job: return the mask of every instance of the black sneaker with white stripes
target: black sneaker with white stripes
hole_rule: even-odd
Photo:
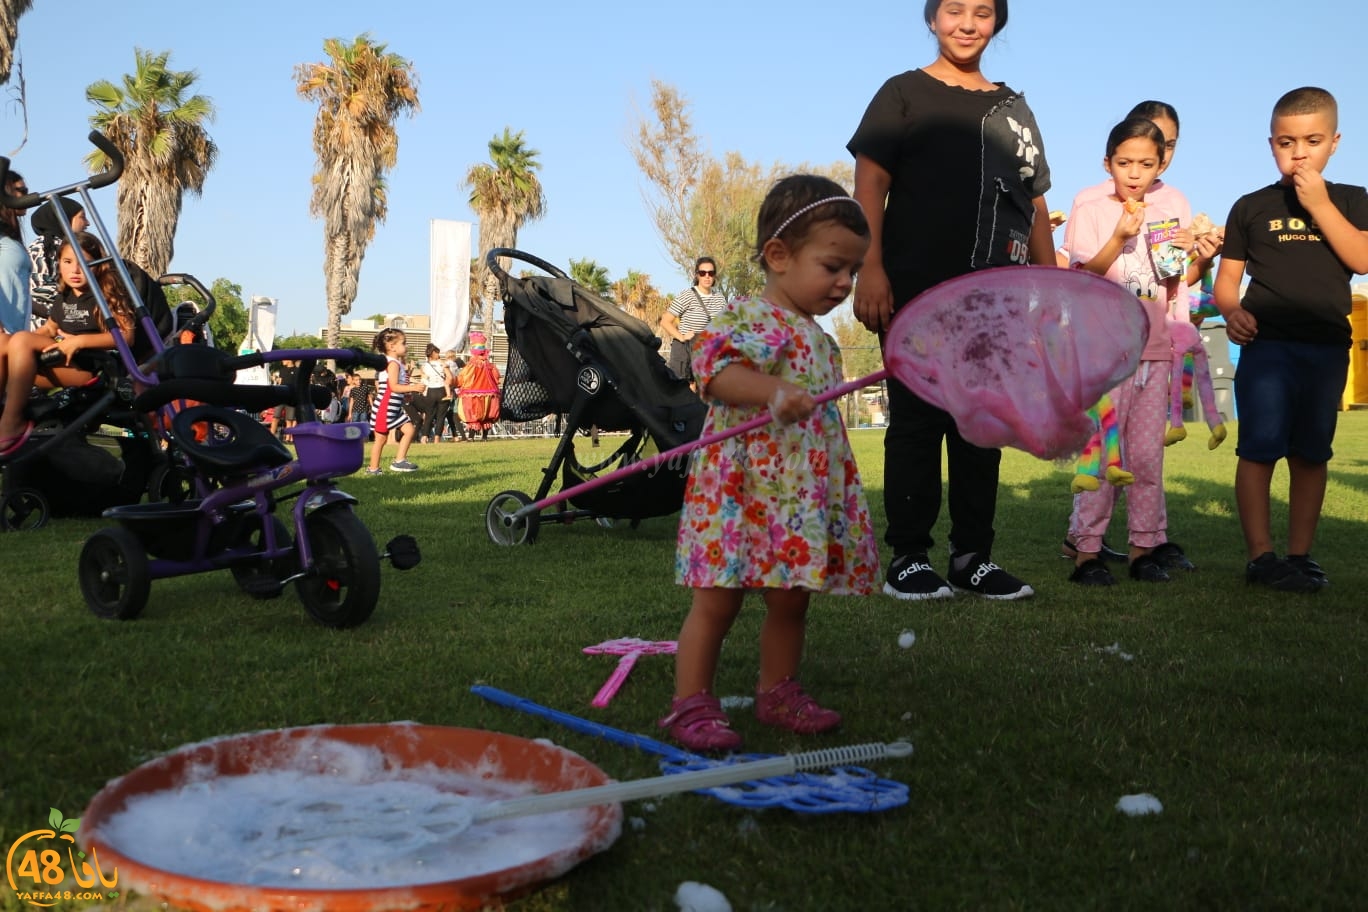
[[[884,589],[885,593],[899,599],[908,600],[927,600],[953,597],[954,593],[949,584],[932,567],[925,554],[912,554],[896,557],[889,568]]]
[[[948,581],[954,590],[971,593],[985,598],[997,600],[1015,600],[1034,596],[1034,591],[1030,586],[992,562],[972,559],[962,570],[955,570],[952,562],[951,570],[948,574]]]

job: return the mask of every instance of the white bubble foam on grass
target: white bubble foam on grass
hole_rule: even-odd
[[[1116,803],[1116,810],[1129,816],[1157,815],[1163,812],[1163,805],[1154,795],[1147,793],[1123,795]]]
[[[674,902],[682,912],[732,912],[732,908],[725,895],[712,886],[697,882],[687,881],[680,884],[674,896]]]

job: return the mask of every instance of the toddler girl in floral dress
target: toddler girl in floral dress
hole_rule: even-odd
[[[721,646],[749,590],[761,591],[767,608],[760,635],[760,668],[755,710],[759,721],[807,735],[839,726],[841,715],[818,704],[795,680],[804,647],[807,608],[812,593],[871,594],[879,577],[878,551],[858,472],[836,401],[815,404],[815,397],[842,383],[839,348],[815,320],[846,301],[869,244],[869,229],[861,208],[837,183],[814,175],[793,175],[776,183],[761,206],[758,221],[758,254],[767,278],[761,298],[732,302],[696,340],[692,366],[701,392],[711,404],[703,436],[716,435],[768,411],[774,420],[763,427],[702,448],[693,454],[679,529],[676,581],[693,589],[692,607],[678,637],[675,698],[661,725],[690,750],[733,750],[742,743],[712,691]]]

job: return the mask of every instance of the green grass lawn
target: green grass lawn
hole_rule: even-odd
[[[674,889],[686,879],[714,885],[738,910],[1067,909],[1345,909],[1361,907],[1368,787],[1364,526],[1368,502],[1368,412],[1343,414],[1316,552],[1333,585],[1315,596],[1282,595],[1245,587],[1243,547],[1233,504],[1234,440],[1210,453],[1201,433],[1167,451],[1170,530],[1200,568],[1164,586],[1124,582],[1104,592],[1072,587],[1057,552],[1069,512],[1071,470],[1010,451],[1004,458],[995,559],[1037,588],[1034,600],[1002,604],[963,597],[927,604],[817,596],[811,613],[804,684],[847,719],[840,732],[807,740],[759,726],[745,711],[733,714],[750,750],[776,752],[869,741],[912,740],[913,758],[876,764],[880,773],[910,784],[911,803],[888,813],[805,816],[786,811],[749,812],[694,794],[626,805],[629,824],[614,847],[509,908],[515,910],[672,910]],[[608,709],[588,706],[615,661],[580,649],[612,637],[675,638],[690,597],[672,582],[674,517],[649,520],[636,529],[544,524],[537,544],[507,549],[487,540],[483,510],[493,495],[510,487],[532,493],[554,445],[549,439],[415,446],[420,473],[345,480],[377,541],[407,532],[420,540],[425,562],[406,574],[387,569],[376,614],[360,628],[335,632],[308,620],[292,591],[262,602],[240,595],[227,572],[154,582],[146,612],[135,622],[103,622],[85,610],[74,570],[83,540],[104,521],[59,520],[36,532],[0,535],[4,664],[0,677],[0,848],[46,823],[52,806],[75,818],[102,784],[165,750],[213,736],[295,725],[413,720],[547,738],[583,754],[619,780],[656,774],[656,759],[486,703],[468,692],[481,682],[620,728],[654,736],[672,690],[671,659],[644,658]],[[724,650],[717,689],[725,696],[752,693],[761,602],[750,600]],[[881,431],[852,433],[880,535],[883,454]],[[1165,806],[1160,816],[1128,818],[1114,809],[1121,795],[1152,792]],[[1286,472],[1275,475],[1274,524],[1285,523]],[[0,883],[0,910],[29,909]],[[115,907],[157,908],[124,895]],[[904,629],[917,633],[911,649],[898,646]],[[945,563],[943,522],[934,562]]]

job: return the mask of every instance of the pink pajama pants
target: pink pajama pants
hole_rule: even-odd
[[[1102,537],[1106,533],[1119,491],[1124,491],[1127,506],[1128,544],[1143,548],[1151,548],[1166,542],[1167,517],[1163,481],[1164,437],[1170,400],[1170,360],[1142,361],[1136,374],[1111,391],[1110,395],[1117,412],[1123,468],[1134,475],[1134,484],[1118,489],[1104,481],[1098,491],[1086,491],[1075,495],[1068,536],[1079,552],[1093,553],[1100,550]]]

